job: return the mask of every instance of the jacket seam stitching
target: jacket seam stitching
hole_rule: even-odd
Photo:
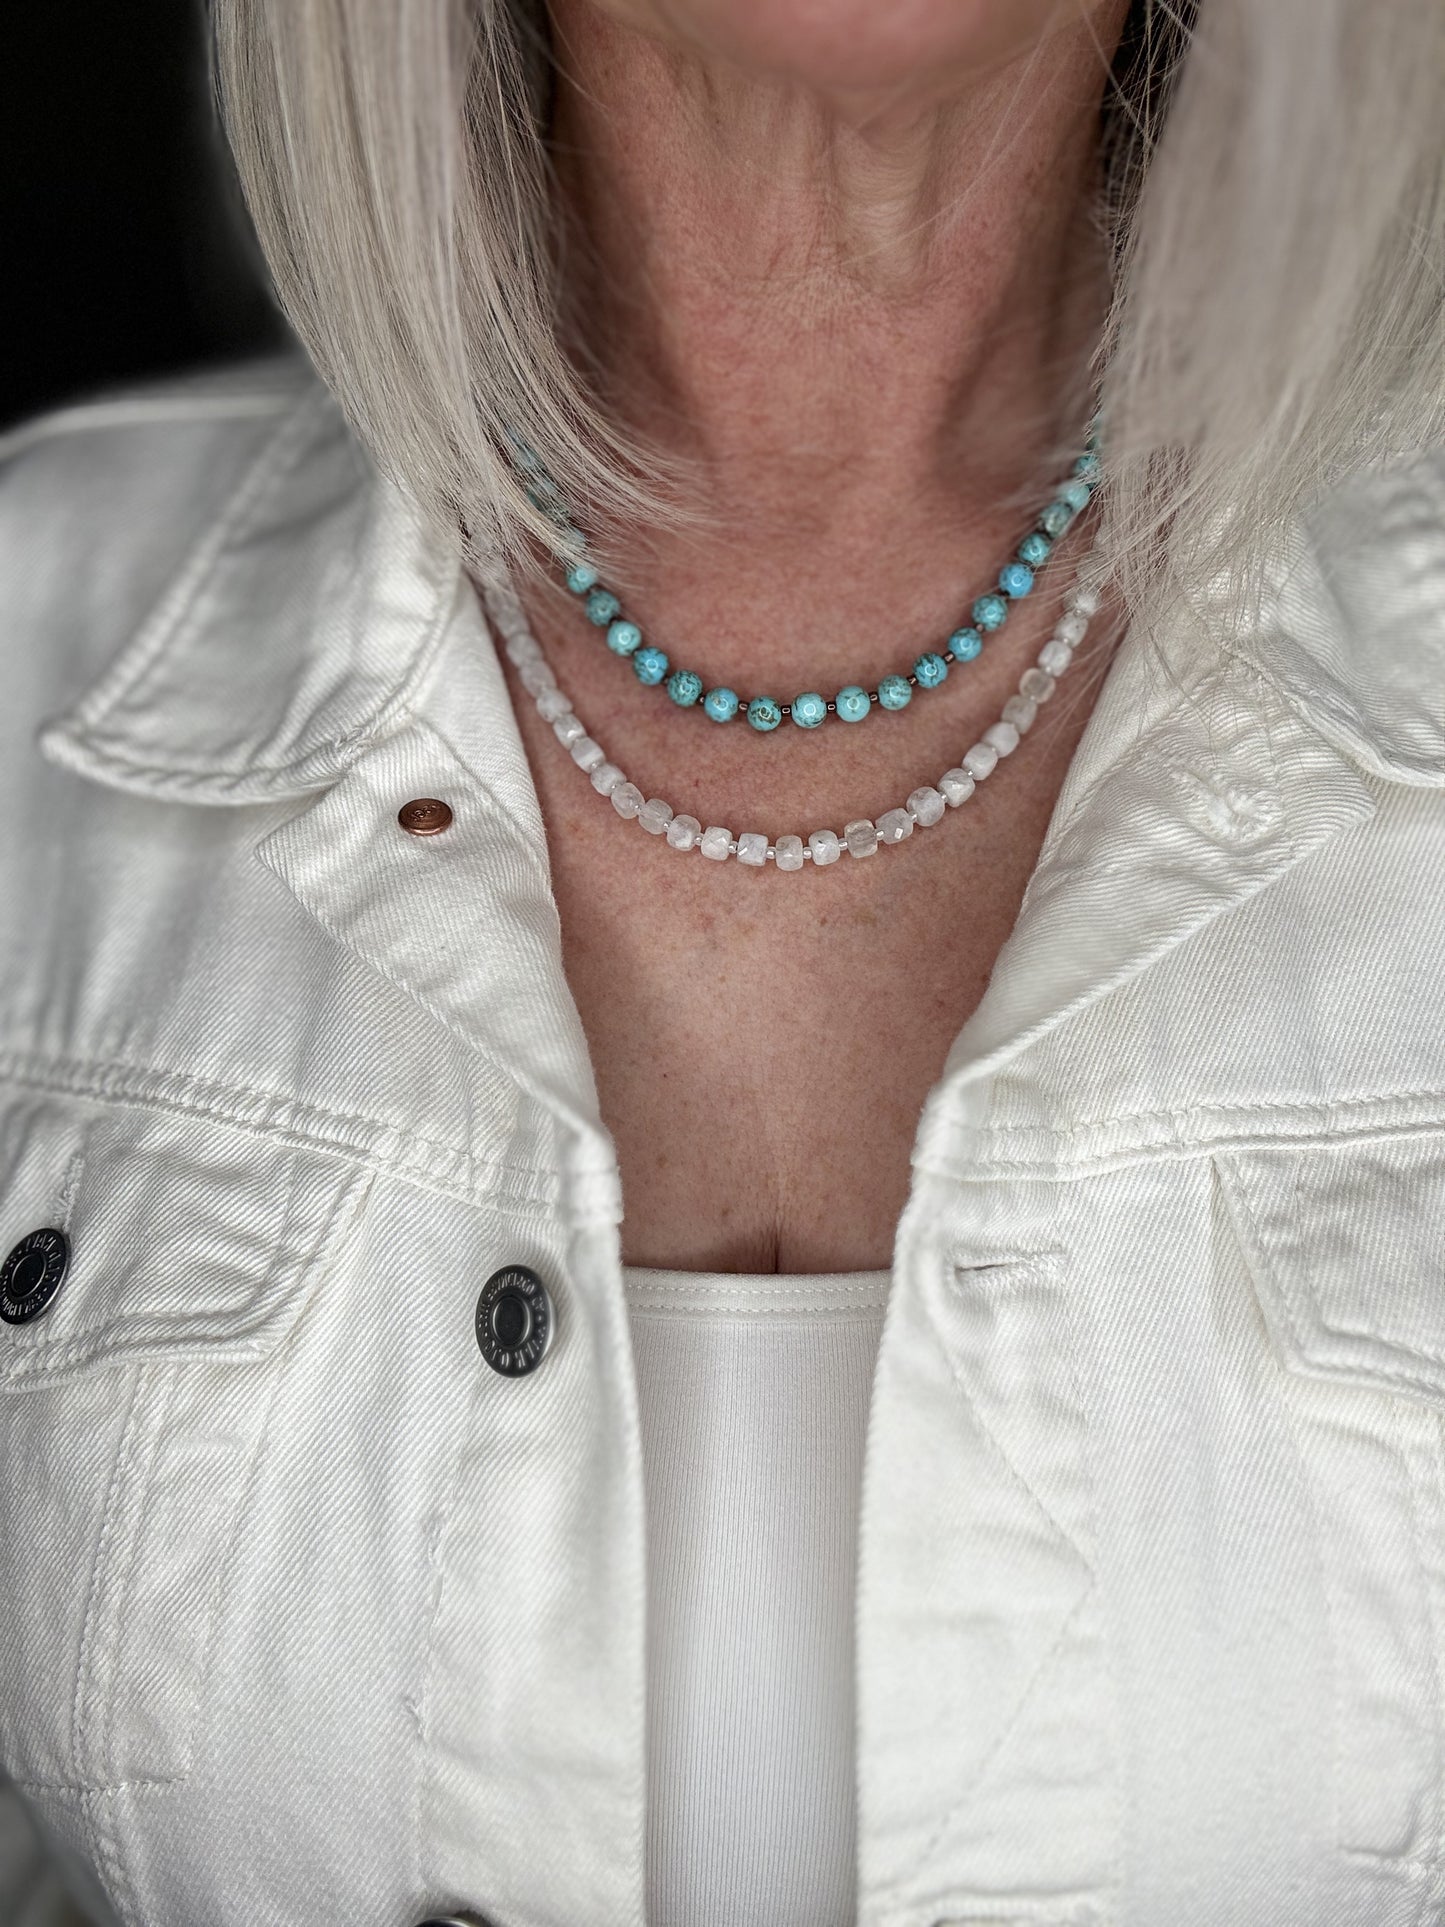
[[[175,1372],[166,1369],[161,1394],[143,1415],[138,1409],[156,1374],[143,1362],[137,1371],[133,1403],[135,1442],[131,1449],[127,1483],[136,1487],[136,1496],[113,1579],[107,1584],[114,1600],[104,1628],[108,1647],[108,1689],[96,1710],[98,1778],[93,1784],[107,1786],[116,1776],[114,1772],[115,1723],[119,1691],[118,1668],[129,1618],[128,1609],[155,1495],[154,1469],[161,1441],[176,1399]]]
[[[139,1374],[132,1374],[125,1415],[120,1427],[103,1500],[99,1530],[90,1562],[70,1718],[70,1751],[79,1785],[90,1784],[82,1770],[81,1752],[85,1709],[94,1696],[92,1674],[94,1648],[99,1638],[96,1623],[103,1609],[103,1597],[98,1578],[107,1561],[108,1551],[115,1528],[115,1499],[124,1472],[128,1472],[133,1443]]]
[[[1264,1100],[1234,1107],[1227,1104],[1198,1104],[1184,1107],[1166,1106],[1114,1114],[1073,1118],[1066,1130],[1051,1131],[1047,1126],[998,1127],[1003,1130],[1018,1129],[1045,1131],[1053,1138],[1064,1140],[1071,1138],[1080,1128],[1108,1127],[1115,1124],[1166,1118],[1183,1118],[1218,1109],[1237,1109],[1241,1115],[1305,1112],[1319,1109],[1322,1104],[1376,1106],[1404,1099],[1434,1098],[1445,1103],[1445,1086],[1433,1082],[1428,1084],[1408,1085],[1341,1095],[1334,1091],[1319,1099]]]
[[[1360,1118],[1335,1129],[1323,1121],[1290,1139],[1269,1138],[1268,1147],[1311,1144],[1332,1145],[1445,1131],[1445,1088],[1431,1085],[1342,1098],[1233,1105],[1227,1103],[1120,1113],[1113,1117],[1076,1119],[1061,1131],[1042,1126],[996,1126],[962,1127],[971,1144],[983,1146],[964,1159],[920,1157],[916,1167],[940,1177],[972,1182],[1011,1170],[1034,1172],[1052,1149],[1073,1144],[1081,1131],[1110,1129],[1159,1121],[1183,1125],[1217,1111],[1223,1114],[1223,1126],[1216,1136],[1104,1148],[1072,1160],[1066,1168],[1069,1175],[1081,1175],[1118,1160],[1149,1162],[1161,1155],[1205,1156],[1247,1135],[1243,1128],[1253,1119],[1317,1114],[1326,1104],[1381,1109],[1400,1100],[1431,1100],[1443,1109],[1439,1119],[1415,1118],[1393,1123]],[[1038,1141],[1034,1155],[993,1155],[988,1145],[1021,1136]]]
[[[315,1126],[351,1126],[389,1138],[404,1136],[409,1144],[473,1171],[482,1184],[443,1186],[470,1200],[477,1198],[486,1179],[521,1180],[535,1194],[526,1201],[551,1203],[560,1175],[553,1170],[478,1156],[469,1150],[425,1137],[403,1124],[393,1124],[367,1114],[334,1111],[275,1094],[226,1086],[203,1087],[187,1074],[111,1063],[83,1067],[58,1060],[43,1068],[0,1056],[0,1083],[9,1082],[42,1092],[134,1108],[159,1110],[206,1118],[256,1137],[321,1151],[389,1175],[442,1183],[438,1176],[392,1158],[383,1145],[357,1146],[323,1134]],[[241,1116],[226,1107],[226,1101],[253,1103],[258,1097],[290,1114],[286,1122],[271,1123]],[[111,1083],[84,1075],[85,1068],[96,1068],[118,1079],[136,1079],[142,1088],[118,1092]],[[182,1094],[189,1088],[197,1091],[193,1098]]]
[[[1431,1779],[1429,1810],[1430,1843],[1428,1857],[1432,1865],[1439,1865],[1442,1836],[1441,1732],[1445,1701],[1440,1660],[1440,1627],[1437,1596],[1426,1543],[1430,1485],[1419,1462],[1420,1455],[1407,1435],[1398,1404],[1390,1412],[1392,1446],[1404,1489],[1419,1587],[1418,1601],[1423,1643],[1433,1692],[1432,1710],[1435,1716],[1429,1730]]]

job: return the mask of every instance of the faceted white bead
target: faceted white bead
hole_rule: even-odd
[[[601,746],[588,736],[584,735],[575,740],[570,746],[570,752],[574,761],[584,772],[591,773],[607,760]]]
[[[653,834],[661,834],[667,830],[673,819],[672,807],[662,799],[654,798],[646,801],[638,815],[638,820],[643,828]]]
[[[822,867],[837,861],[841,855],[842,847],[840,840],[836,833],[826,829],[809,833],[808,845],[815,867]]]
[[[947,771],[940,777],[938,786],[950,808],[957,808],[971,796],[975,788],[975,778],[964,769],[954,768]]]
[[[732,834],[727,828],[720,826],[709,826],[701,837],[701,853],[706,857],[720,861],[725,860],[731,852]]]
[[[784,871],[799,871],[804,865],[803,842],[798,835],[784,835],[777,838],[775,846],[775,862],[777,869]]]
[[[1031,667],[1020,677],[1019,692],[1036,703],[1047,700],[1053,693],[1056,685],[1053,677],[1044,670],[1036,667]]]
[[[506,642],[506,651],[513,664],[520,669],[524,668],[529,664],[544,660],[540,647],[532,637],[525,635],[511,635]]]
[[[993,770],[998,760],[998,750],[988,741],[981,741],[971,747],[962,758],[962,767],[973,777],[980,780],[987,777]]]
[[[613,807],[622,818],[630,820],[638,817],[643,806],[642,792],[634,784],[624,781],[610,792]]]
[[[539,658],[527,662],[521,669],[519,678],[523,685],[534,697],[539,695],[545,690],[555,687],[556,680],[552,669],[545,661]]]
[[[739,834],[737,841],[737,857],[739,862],[756,867],[765,865],[769,840],[761,833],[743,833]]]
[[[544,690],[537,696],[536,707],[544,720],[555,723],[560,717],[572,711],[571,699],[560,689],[554,686]]]
[[[876,852],[878,845],[878,829],[871,820],[860,819],[846,824],[844,832],[844,839],[851,855],[857,858],[868,857]]]
[[[1013,725],[1021,735],[1030,729],[1037,717],[1037,704],[1030,698],[1020,693],[1009,698],[1002,709],[1002,720]]]
[[[1072,647],[1057,637],[1046,643],[1040,651],[1037,661],[1042,669],[1056,677],[1066,670],[1072,659]]]
[[[877,821],[876,830],[877,839],[886,844],[900,843],[914,832],[914,820],[906,808],[895,808],[883,812]]]
[[[626,782],[625,775],[617,765],[604,761],[590,772],[590,779],[593,787],[600,794],[609,796],[621,785]]]
[[[1000,757],[1009,755],[1017,748],[1020,738],[1020,732],[1012,722],[1000,721],[986,729],[982,740],[993,747]]]
[[[920,827],[928,827],[939,822],[945,811],[945,799],[939,791],[931,786],[923,786],[912,792],[907,800],[907,807]]]
[[[1088,618],[1081,613],[1074,612],[1063,615],[1056,628],[1056,637],[1071,647],[1081,641],[1088,628]]]
[[[674,816],[666,827],[666,839],[669,846],[680,851],[690,851],[696,847],[701,835],[701,824],[695,817],[685,814]]]
[[[566,714],[559,716],[553,724],[554,732],[563,745],[569,747],[585,735],[585,727],[580,718],[569,710]]]
[[[1073,592],[1066,605],[1071,612],[1076,612],[1086,619],[1092,617],[1098,610],[1100,598],[1098,589],[1090,585],[1082,585]]]

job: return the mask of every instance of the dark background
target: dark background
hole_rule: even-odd
[[[203,0],[9,0],[0,44],[0,427],[53,404],[122,382],[264,351],[286,339],[268,293],[212,112]]]

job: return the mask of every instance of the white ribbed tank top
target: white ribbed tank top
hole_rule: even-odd
[[[888,1271],[829,1275],[715,1275],[626,1268],[624,1276],[638,1380],[648,1543],[648,1762],[647,1899],[649,1927],[850,1927],[856,1914],[853,1613],[861,1470],[872,1377],[890,1279]]]

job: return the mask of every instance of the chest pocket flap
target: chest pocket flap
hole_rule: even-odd
[[[24,1786],[85,1787],[181,1779],[190,1769],[207,1651],[221,1593],[225,1560],[291,1334],[319,1283],[334,1265],[370,1173],[338,1157],[246,1133],[205,1117],[142,1111],[25,1091],[0,1092],[0,1255],[40,1227],[61,1229],[70,1244],[67,1269],[50,1303],[25,1322],[0,1324],[0,1542],[5,1548],[5,1611],[0,1616],[0,1763]]]
[[[1274,1345],[1286,1365],[1311,1376],[1343,1380],[1445,1401],[1445,1132],[1426,1136],[1217,1154],[1215,1161]]]

